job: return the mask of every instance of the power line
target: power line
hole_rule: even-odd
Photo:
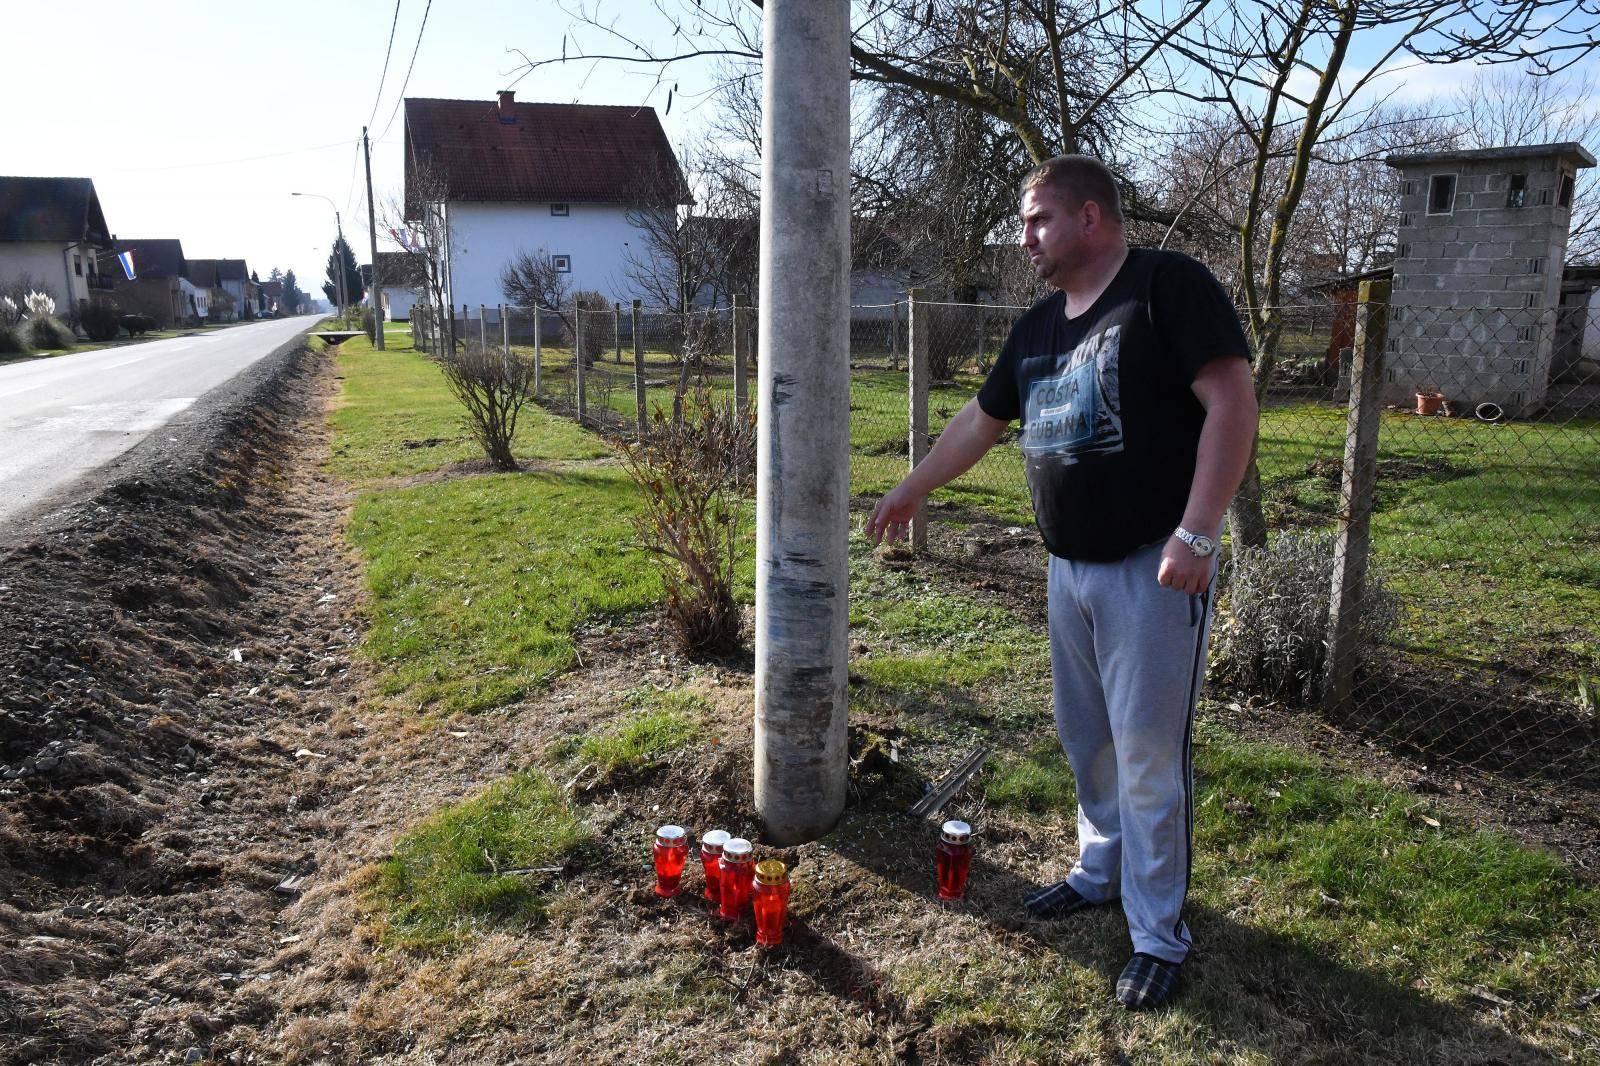
[[[386,75],[389,62],[402,0],[396,0],[382,72],[378,89],[367,126],[371,126],[381,99],[381,95],[386,81]]]
[[[383,133],[379,135],[379,141],[388,133],[404,101],[404,95],[412,72],[431,8],[432,0],[428,0],[420,25],[412,56],[408,69],[393,110],[384,129]]]

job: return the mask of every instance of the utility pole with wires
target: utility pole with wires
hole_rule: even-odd
[[[374,347],[380,351],[385,350],[385,332],[384,325],[386,317],[383,305],[382,290],[377,250],[375,213],[370,160],[370,145],[368,137],[368,127],[363,126],[362,142],[365,159],[366,188],[369,222],[369,233],[371,260],[371,280],[370,299],[374,317]]]

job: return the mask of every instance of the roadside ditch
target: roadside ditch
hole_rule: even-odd
[[[358,632],[355,567],[334,551],[346,500],[318,468],[329,441],[323,409],[336,381],[331,359],[315,343],[282,349],[203,399],[189,417],[131,451],[87,501],[53,513],[0,546],[0,944],[0,1062],[199,1061],[218,1034],[272,1014],[259,964],[281,948],[277,914],[315,874],[323,760],[351,738],[330,735],[326,722],[351,697],[345,675]]]

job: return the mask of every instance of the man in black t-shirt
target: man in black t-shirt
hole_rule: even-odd
[[[1244,336],[1226,293],[1202,264],[1177,253],[1127,247],[1117,186],[1104,166],[1085,156],[1062,156],[1034,167],[1021,185],[1021,243],[1039,277],[1057,289],[1019,318],[980,392],[949,423],[924,461],[878,503],[867,530],[875,541],[899,539],[929,493],[974,466],[1013,420],[1020,420],[1022,449],[1038,527],[1049,552],[1049,614],[1056,725],[1077,782],[1079,855],[1067,879],[1032,893],[1023,903],[1036,918],[1053,919],[1120,898],[1135,952],[1116,983],[1116,997],[1131,1009],[1162,1006],[1174,993],[1191,941],[1181,913],[1189,882],[1192,823],[1191,727],[1195,701],[1204,672],[1216,547],[1224,514],[1248,464],[1258,413]]]

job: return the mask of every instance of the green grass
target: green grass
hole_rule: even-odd
[[[360,485],[371,485],[382,480],[425,473],[453,463],[482,457],[482,449],[470,435],[461,406],[449,393],[436,366],[408,345],[377,352],[365,336],[343,342],[339,351],[344,383],[333,421],[336,437],[330,466],[333,472]],[[566,419],[555,418],[531,404],[523,408],[512,452],[522,461],[593,459],[612,454],[604,442],[585,432]]]
[[[659,599],[661,584],[654,567],[635,546],[629,519],[637,507],[632,485],[620,469],[600,467],[582,470],[472,477],[362,495],[354,508],[348,536],[364,557],[373,607],[365,651],[385,667],[382,692],[416,708],[443,712],[484,710],[517,699],[575,663],[571,631],[583,621],[638,611]]]
[[[437,813],[406,833],[380,867],[373,893],[386,918],[385,939],[390,946],[417,949],[439,949],[452,945],[471,932],[489,926],[536,921],[543,913],[544,897],[539,887],[552,879],[549,873],[528,871],[565,864],[592,836],[562,791],[539,772],[524,771],[493,783],[481,794]]]
[[[657,709],[637,714],[603,733],[586,737],[576,743],[572,753],[579,763],[594,765],[603,781],[645,768],[672,752],[685,748],[700,735],[702,727],[692,718],[677,710]]]

